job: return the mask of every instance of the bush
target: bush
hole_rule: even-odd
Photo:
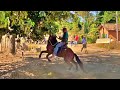
[[[92,38],[91,37],[87,37],[87,43],[95,43],[96,41],[96,37]]]
[[[106,37],[105,34],[102,34],[102,38],[105,38]]]
[[[96,42],[96,38],[94,37],[95,38],[87,37],[87,43],[95,43]],[[80,36],[78,43],[81,44],[82,40],[82,38]]]

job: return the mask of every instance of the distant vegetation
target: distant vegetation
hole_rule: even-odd
[[[84,35],[86,35],[89,43],[94,43],[96,40],[98,36],[98,27],[100,24],[109,23],[115,23],[115,11],[95,11],[96,14],[95,15],[89,11],[74,11],[74,13],[72,13],[69,11],[0,11],[0,37],[5,34],[9,32],[11,34],[15,34],[21,36],[25,36],[30,38],[34,40],[39,40],[43,39],[43,35],[50,34],[48,33],[53,33],[55,34],[59,32],[63,27],[67,27],[70,35],[78,34],[79,36]],[[118,13],[118,23],[120,22],[119,11]],[[14,29],[11,31],[8,29],[10,28]]]

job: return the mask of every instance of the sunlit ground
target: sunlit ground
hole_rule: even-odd
[[[0,55],[0,78],[19,79],[63,79],[61,78],[66,79],[101,79],[114,78],[119,79],[120,77],[120,55],[119,50],[110,50],[96,47],[96,45],[92,44],[88,44],[88,54],[85,54],[85,52],[80,52],[82,45],[80,44],[76,46],[69,46],[80,58],[81,60],[84,64],[85,70],[86,68],[87,73],[83,73],[79,67],[79,71],[77,71],[75,70],[75,66],[71,69],[73,70],[68,70],[68,66],[64,61],[62,58],[58,58],[52,61],[54,62],[50,63],[45,58],[46,53],[42,55],[42,59],[38,59],[38,54],[40,53],[35,53],[37,52],[33,50],[28,52],[25,52],[25,58],[23,61],[22,58],[18,56],[14,57],[11,56],[7,57],[3,56],[3,54]],[[41,45],[41,50],[45,50],[46,45]]]

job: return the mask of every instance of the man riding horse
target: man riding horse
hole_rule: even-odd
[[[63,36],[58,38],[62,41],[56,45],[53,52],[52,56],[49,58],[53,58],[52,59],[56,57],[54,56],[58,56],[57,55],[59,48],[65,45],[67,45],[68,41],[68,35],[67,28],[63,28]]]
[[[59,38],[60,40],[61,38],[61,42],[58,43],[57,38],[56,40],[56,36],[51,34],[48,39],[48,44],[47,42],[46,50],[40,52],[39,57],[40,59],[42,54],[43,53],[47,53],[46,57],[50,63],[51,61],[49,57],[49,55],[53,54],[52,55],[51,59],[52,58],[56,57],[54,56],[62,57],[66,63],[70,66],[69,69],[70,71],[73,65],[72,66],[72,62],[76,67],[76,70],[78,70],[78,64],[84,72],[85,72],[82,61],[80,59],[77,55],[77,54],[73,52],[73,50],[68,47],[66,47],[68,43],[68,33],[66,28],[63,28],[63,37]],[[74,58],[74,56],[76,61],[75,63]]]

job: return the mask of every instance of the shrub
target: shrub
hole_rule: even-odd
[[[95,43],[97,38],[95,37],[87,37],[87,43]]]

